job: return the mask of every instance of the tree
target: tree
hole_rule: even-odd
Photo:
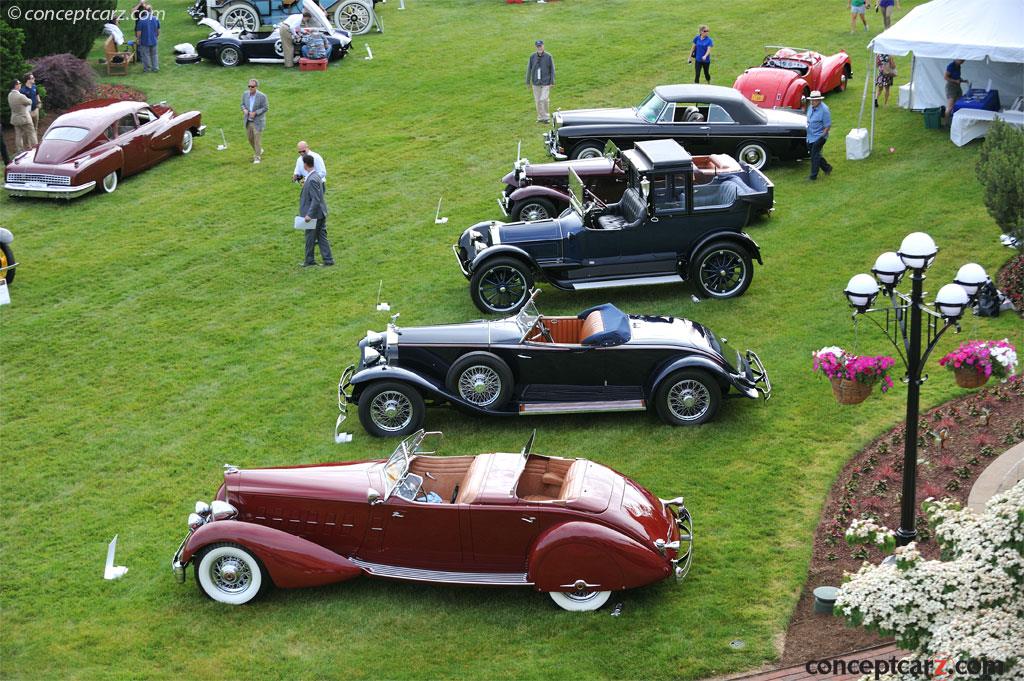
[[[953,502],[927,500],[923,506],[941,550],[941,560],[924,560],[913,543],[895,549],[894,561],[873,565],[867,563],[840,588],[834,611],[852,623],[894,638],[901,648],[915,652],[908,659],[908,673],[898,673],[887,678],[923,679],[911,672],[911,664],[943,659],[977,665],[968,676],[973,679],[996,681],[1019,679],[1024,663],[1024,554],[1024,481],[990,500],[980,515]],[[868,521],[855,521],[846,535],[849,542],[894,546],[892,531]],[[955,677],[967,677],[968,673],[958,672]]]
[[[87,56],[96,38],[102,31],[103,23],[109,23],[116,12],[117,0],[91,0],[87,3],[77,0],[18,0],[16,4],[19,11],[17,19],[9,18],[9,24],[24,31],[25,41],[22,56],[27,59],[58,53],[70,53],[80,58]]]
[[[23,31],[11,26],[0,18],[0,80],[3,96],[0,96],[0,116],[5,124],[10,120],[10,111],[6,94],[10,89],[14,79],[21,79],[29,68],[24,59],[22,53],[25,37]]]
[[[1017,249],[1024,254],[1024,131],[997,119],[988,130],[976,168],[977,175],[985,190],[985,203],[989,213],[1003,232],[1015,238]]]

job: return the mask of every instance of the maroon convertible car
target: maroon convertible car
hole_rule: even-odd
[[[82,103],[57,118],[48,129],[37,147],[18,154],[6,168],[4,189],[12,196],[72,199],[98,188],[112,194],[121,178],[143,171],[176,153],[187,154],[192,150],[194,136],[201,136],[205,131],[199,110],[177,115],[167,105],[106,99]]]
[[[434,583],[501,586],[529,586],[549,594],[560,607],[573,611],[597,610],[614,591],[644,586],[673,575],[680,581],[687,575],[691,559],[692,521],[681,497],[663,501],[628,478],[592,461],[532,455],[533,436],[520,452],[441,457],[421,449],[429,434],[421,430],[403,441],[387,460],[260,469],[225,468],[224,481],[211,504],[199,502],[188,520],[189,532],[171,562],[178,581],[185,582],[187,565],[193,564],[200,591],[214,600],[229,604],[246,604],[271,585],[283,588],[318,586],[347,580],[362,575]]]

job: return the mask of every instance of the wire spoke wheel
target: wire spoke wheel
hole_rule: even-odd
[[[249,588],[253,578],[252,572],[247,562],[240,557],[228,555],[219,558],[213,562],[210,568],[210,577],[213,584],[221,591],[228,594],[238,594]]]
[[[700,268],[700,280],[705,289],[717,296],[725,296],[739,288],[743,283],[746,277],[747,269],[746,263],[734,250],[722,249],[711,252],[702,262]]]
[[[354,34],[362,34],[368,30],[371,22],[370,11],[366,6],[360,3],[353,2],[346,4],[339,8],[335,14],[335,24],[340,28],[351,32]]]
[[[529,202],[521,209],[519,217],[523,221],[533,221],[547,219],[552,217],[549,212],[546,206],[540,203],[534,202]]]
[[[683,379],[670,387],[667,397],[667,405],[672,415],[682,421],[691,421],[699,419],[706,413],[711,405],[711,394],[705,385],[699,381],[691,379]]]
[[[523,301],[527,293],[527,284],[521,272],[515,268],[508,266],[500,266],[492,268],[483,276],[479,285],[480,294],[489,307],[497,311],[507,311],[517,308]]]
[[[383,431],[392,432],[400,431],[409,425],[413,417],[413,406],[409,398],[401,392],[392,390],[386,390],[375,396],[370,405],[370,416],[374,423]]]
[[[474,365],[463,371],[459,378],[458,385],[459,394],[466,401],[481,407],[489,406],[495,402],[501,393],[502,381],[498,373],[491,367],[484,365]]]

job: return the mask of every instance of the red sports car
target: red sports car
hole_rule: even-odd
[[[813,51],[782,47],[764,58],[761,66],[749,68],[737,78],[733,86],[752,102],[762,108],[803,108],[805,99],[814,89],[824,93],[835,90],[844,91],[853,72],[848,54],[841,50],[832,56],[825,56]]]
[[[121,178],[143,171],[176,153],[187,154],[192,150],[194,136],[201,136],[205,130],[199,110],[177,115],[167,105],[106,99],[95,100],[78,105],[56,119],[47,130],[38,146],[18,154],[6,168],[4,189],[12,196],[20,196],[71,199],[98,188],[107,193],[114,192]]]
[[[529,586],[549,594],[560,607],[573,611],[597,610],[614,591],[644,586],[673,575],[681,581],[689,571],[693,524],[681,498],[662,500],[628,478],[592,461],[531,454],[533,436],[520,452],[441,457],[422,449],[428,434],[421,430],[403,441],[387,460],[259,469],[225,468],[224,481],[211,504],[199,502],[188,520],[189,532],[171,562],[178,581],[185,582],[187,565],[192,562],[200,591],[212,599],[227,604],[245,604],[271,585],[283,588],[318,586],[347,580],[361,575],[433,583],[500,586]]]

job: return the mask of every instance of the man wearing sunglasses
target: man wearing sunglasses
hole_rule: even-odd
[[[257,79],[250,79],[246,92],[242,94],[241,105],[244,117],[244,123],[248,140],[254,152],[253,163],[259,165],[264,150],[261,145],[262,132],[265,128],[266,114],[269,108],[267,96],[258,90],[258,83]]]

